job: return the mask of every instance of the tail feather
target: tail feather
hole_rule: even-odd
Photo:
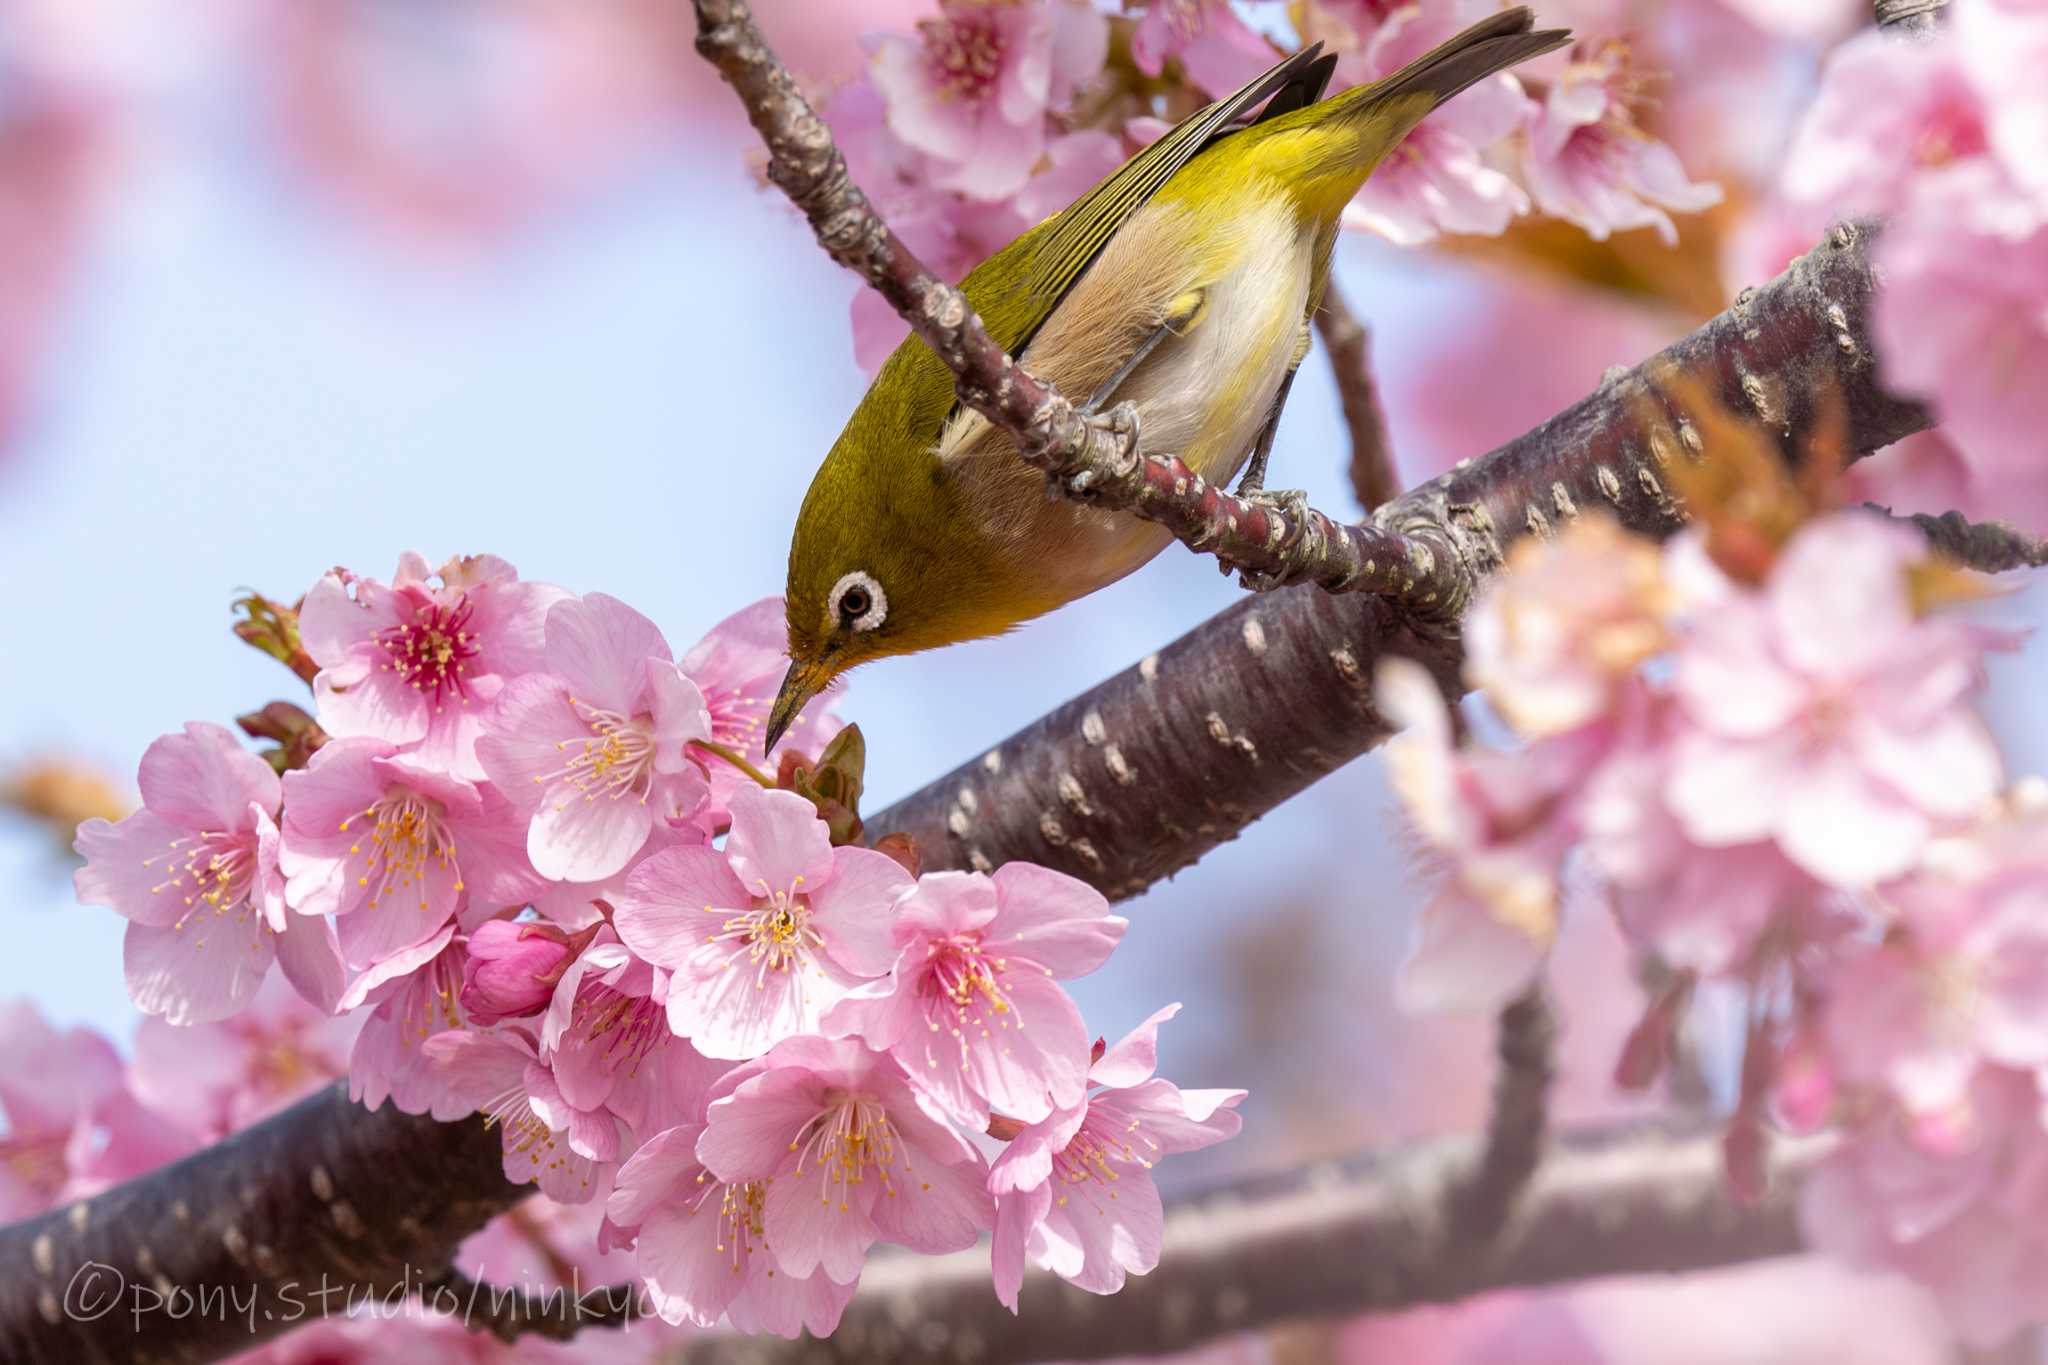
[[[1371,102],[1426,92],[1437,107],[1484,78],[1572,42],[1568,30],[1534,30],[1531,10],[1520,5],[1475,24],[1372,86],[1367,99]]]

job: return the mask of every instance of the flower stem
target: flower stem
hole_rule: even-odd
[[[692,747],[704,750],[716,756],[744,773],[763,787],[772,790],[776,788],[776,782],[729,747],[709,740],[693,740],[689,742]]]

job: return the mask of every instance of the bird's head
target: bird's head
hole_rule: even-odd
[[[929,444],[943,413],[876,412],[881,379],[816,474],[799,513],[791,545],[785,598],[790,666],[771,713],[766,739],[770,749],[810,699],[841,674],[862,663],[1000,633],[1047,608],[1031,587],[1031,576],[984,531]]]

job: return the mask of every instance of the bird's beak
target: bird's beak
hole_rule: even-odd
[[[808,702],[831,681],[832,674],[822,661],[794,660],[783,681],[770,713],[763,752],[770,752]]]

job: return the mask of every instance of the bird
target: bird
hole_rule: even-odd
[[[1173,452],[1206,481],[1223,485],[1244,468],[1242,492],[1257,495],[1288,387],[1309,346],[1310,324],[1326,287],[1341,213],[1376,167],[1426,115],[1475,82],[1571,42],[1568,30],[1537,30],[1525,5],[1480,21],[1384,79],[1323,98],[1336,58],[1315,45],[1289,56],[1237,91],[1190,115],[1060,212],[1020,236],[969,273],[960,287],[993,338],[1029,372],[1095,411],[1133,404],[1142,452]],[[808,486],[791,539],[785,600],[790,665],[770,710],[763,751],[771,749],[808,701],[852,666],[997,634],[1110,584],[1153,558],[1172,537],[1162,526],[1047,494],[1043,475],[1020,459],[1010,437],[956,400],[953,376],[926,343],[912,335],[887,359]]]

